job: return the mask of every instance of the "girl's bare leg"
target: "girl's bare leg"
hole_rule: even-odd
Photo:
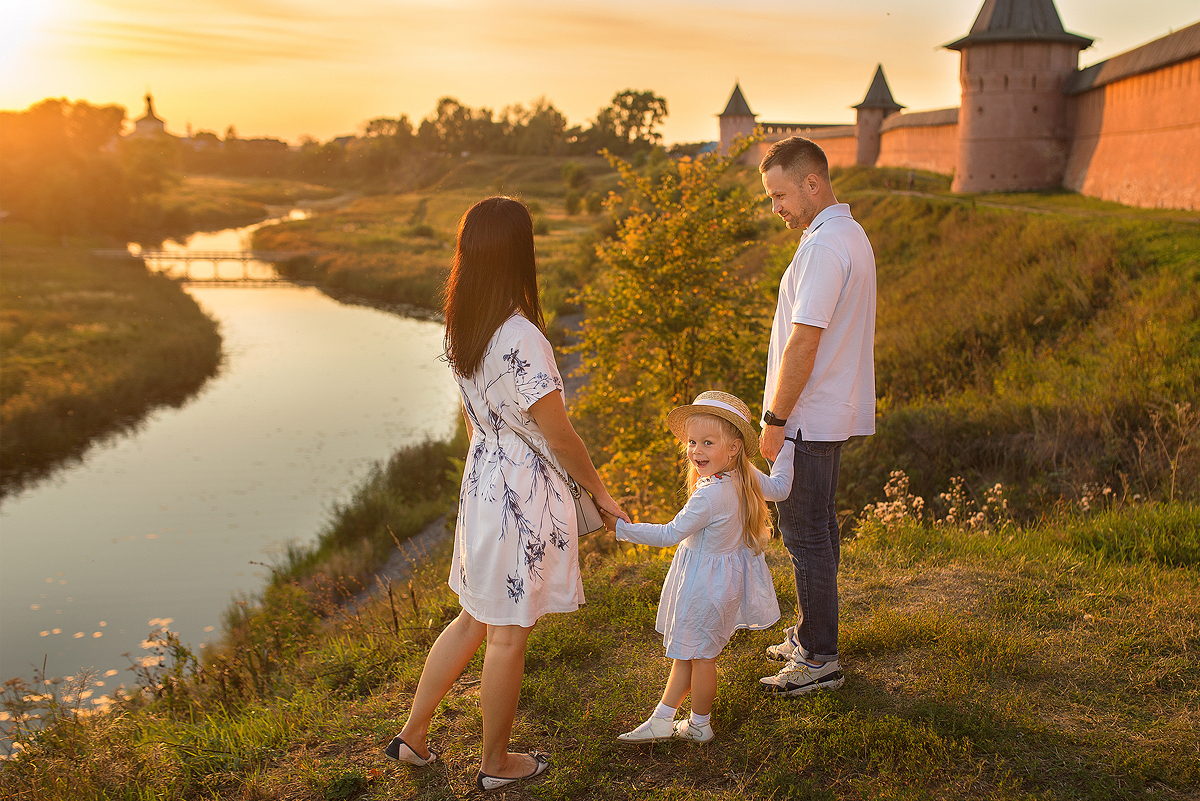
[[[717,690],[717,675],[715,659],[693,659],[691,663],[691,711],[699,715],[706,715],[711,713]]]
[[[438,705],[466,667],[484,639],[487,627],[464,610],[442,632],[431,649],[424,666],[407,723],[400,733],[400,737],[419,757],[428,758],[427,737],[432,717]]]
[[[508,747],[522,684],[527,641],[532,629],[518,626],[497,626],[489,625],[480,693],[483,719],[483,755],[481,769],[486,774],[507,778],[528,775],[536,766],[535,760],[525,754],[509,753]]]
[[[662,697],[662,703],[669,707],[678,708],[693,686],[693,674],[692,661],[674,659],[670,676]]]

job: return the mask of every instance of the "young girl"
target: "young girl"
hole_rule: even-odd
[[[617,738],[622,742],[637,743],[676,738],[705,743],[715,737],[709,720],[717,686],[715,660],[737,628],[766,629],[780,618],[774,585],[761,550],[770,534],[766,500],[784,500],[790,492],[793,476],[792,442],[786,441],[768,478],[749,461],[758,451],[758,437],[746,404],[731,394],[715,391],[701,392],[693,404],[676,408],[668,415],[667,424],[686,449],[690,496],[685,506],[668,525],[617,522],[616,538],[663,548],[680,542],[661,591],[656,628],[663,636],[667,657],[673,660],[671,674],[658,707],[646,722]],[[691,692],[691,719],[673,721],[679,706]]]

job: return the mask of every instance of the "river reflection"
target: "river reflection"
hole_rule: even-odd
[[[372,466],[404,444],[453,433],[458,394],[448,369],[441,361],[441,325],[337,303],[314,289],[286,285],[264,288],[193,287],[188,290],[220,324],[226,359],[220,374],[183,408],[155,410],[134,433],[94,447],[78,465],[0,503],[0,638],[0,678],[31,677],[46,659],[46,674],[60,677],[90,666],[102,675],[104,693],[128,678],[126,652],[136,657],[149,630],[164,623],[197,648],[220,635],[221,616],[235,593],[260,590],[267,570],[249,563],[277,560],[289,541],[313,542],[335,501],[344,499]]]

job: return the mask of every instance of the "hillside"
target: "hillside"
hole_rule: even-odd
[[[1066,195],[953,197],[938,176],[922,176],[913,193],[891,191],[900,178],[884,169],[839,172],[836,186],[871,236],[879,266],[879,434],[847,449],[844,463],[841,646],[848,682],[839,692],[794,699],[762,696],[756,678],[773,670],[761,652],[782,630],[737,634],[722,656],[712,744],[622,748],[613,738],[646,716],[669,670],[652,622],[671,552],[617,545],[607,534],[591,537],[582,547],[587,603],[578,613],[544,618],[531,637],[514,744],[551,751],[555,766],[543,781],[495,794],[509,799],[982,798],[1193,798],[1199,790],[1200,511],[1197,484],[1200,333],[1200,225],[1183,214],[1127,210]],[[23,754],[0,765],[0,779],[14,798],[445,799],[471,796],[480,740],[478,655],[436,715],[432,737],[441,765],[418,771],[383,761],[378,751],[400,726],[430,644],[458,608],[447,586],[447,546],[420,565],[410,584],[379,586],[373,599],[349,602],[395,545],[454,507],[465,441],[399,451],[338,508],[314,549],[294,549],[258,600],[230,608],[223,644],[201,656],[168,632],[156,634],[117,715],[75,716],[93,677],[41,687],[10,681],[2,701],[8,725],[17,724]],[[329,250],[313,279],[342,275],[358,295],[395,303],[381,287],[403,287],[406,265],[419,264],[433,287],[462,207],[495,188],[484,168],[470,167],[460,180],[425,194],[369,197],[323,218],[278,229]],[[513,160],[509,172],[546,177],[515,188],[540,205],[543,289],[552,312],[574,308],[574,287],[604,279],[589,243],[616,231],[607,215],[565,215],[562,169]],[[770,314],[773,287],[797,239],[765,216],[732,272],[762,285],[760,314]],[[785,622],[795,612],[787,556],[776,539],[767,550]],[[421,263],[403,255],[414,236],[436,244]],[[613,179],[598,168],[589,180],[599,187]],[[746,169],[735,177],[752,189],[757,175]],[[38,715],[54,724],[35,736]]]

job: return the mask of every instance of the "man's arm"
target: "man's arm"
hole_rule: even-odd
[[[817,350],[823,329],[799,323],[794,323],[783,352],[775,390],[772,397],[770,409],[775,416],[782,418],[790,416],[812,373]],[[760,450],[766,459],[773,461],[780,451],[785,439],[784,426],[764,426],[760,441]]]

